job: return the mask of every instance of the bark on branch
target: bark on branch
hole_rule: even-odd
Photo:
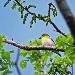
[[[4,39],[4,42],[8,44],[12,45],[21,49],[28,50],[28,51],[33,50],[46,50],[53,51],[53,52],[55,51],[60,52],[58,51],[63,52],[65,51],[63,49],[59,49],[48,46],[29,46],[15,42],[15,41],[8,39]]]

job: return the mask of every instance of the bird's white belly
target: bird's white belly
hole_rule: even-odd
[[[54,42],[50,39],[46,39],[45,44],[45,46],[54,46]]]

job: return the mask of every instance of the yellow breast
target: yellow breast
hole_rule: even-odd
[[[47,37],[43,36],[45,37],[42,37],[41,41],[43,46],[44,44],[45,46],[45,43],[47,39],[51,39],[50,38],[46,36]]]

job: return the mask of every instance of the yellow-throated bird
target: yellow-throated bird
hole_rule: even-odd
[[[38,39],[41,39],[42,46],[49,46],[53,48],[55,47],[55,44],[51,37],[46,33],[42,34],[42,36]],[[60,56],[62,56],[58,53],[60,52],[54,51],[53,52],[59,55]]]
[[[50,36],[46,33],[44,33],[44,35],[43,33],[41,37],[40,37],[42,45],[45,46],[49,46],[53,47],[54,46],[54,42]]]

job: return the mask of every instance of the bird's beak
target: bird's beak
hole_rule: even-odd
[[[41,39],[41,37],[38,38]]]

